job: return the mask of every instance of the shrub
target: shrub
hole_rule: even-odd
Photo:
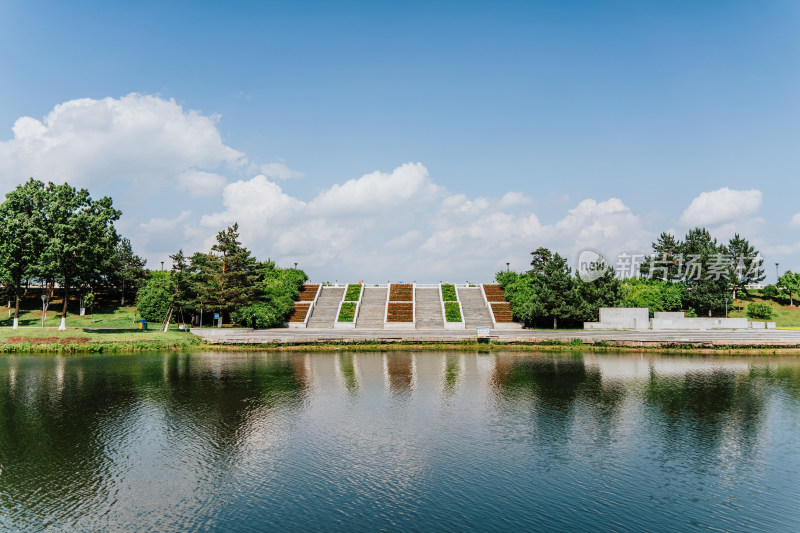
[[[445,317],[447,322],[461,322],[462,319],[459,307],[458,302],[444,302],[445,310]]]
[[[344,300],[347,302],[355,302],[359,301],[361,290],[361,284],[348,284]]]
[[[775,285],[768,285],[762,290],[762,295],[764,298],[771,299],[777,298],[779,296],[779,292]]]
[[[140,316],[147,321],[156,322],[163,321],[167,313],[174,291],[174,283],[170,272],[162,271],[155,271],[150,273],[149,277],[143,287],[137,292],[137,309]]]
[[[747,317],[753,319],[767,320],[772,318],[772,308],[769,304],[763,303],[752,303],[748,305],[746,312]]]
[[[357,304],[356,302],[343,302],[341,306],[340,312],[338,318],[338,322],[353,322],[355,315],[356,308]]]
[[[442,298],[444,302],[453,302],[457,301],[456,291],[454,286],[450,284],[443,284],[441,287],[442,294]]]

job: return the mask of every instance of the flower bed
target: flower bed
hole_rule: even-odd
[[[462,322],[462,318],[458,302],[444,302],[445,312],[445,317],[447,322]]]
[[[413,303],[408,302],[389,302],[387,312],[387,322],[413,322]]]
[[[348,284],[344,299],[345,302],[358,302],[360,297],[361,291],[361,284]]]
[[[319,288],[319,284],[304,284],[301,288],[297,300],[303,302],[308,302],[313,301],[316,295]]]
[[[289,322],[304,322],[309,310],[311,303],[309,302],[295,302],[294,308],[289,317]]]
[[[354,320],[357,302],[343,302],[340,309],[339,315],[337,321],[340,322],[353,322]]]
[[[441,286],[442,300],[445,302],[456,302],[457,298],[456,291],[454,285],[450,284],[443,284]]]
[[[494,316],[495,322],[502,323],[506,323],[513,322],[513,316],[511,307],[508,302],[498,302],[496,303],[491,303],[492,311]]]
[[[504,302],[505,300],[504,292],[499,284],[484,284],[483,287],[486,297],[489,302]]]
[[[389,300],[391,302],[413,302],[413,284],[392,284],[390,289]]]

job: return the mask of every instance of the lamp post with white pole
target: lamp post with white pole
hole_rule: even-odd
[[[47,299],[47,294],[43,294],[41,295],[42,303],[42,311],[41,326],[43,329],[45,322],[45,303]]]

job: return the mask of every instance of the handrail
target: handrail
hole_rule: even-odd
[[[480,288],[485,304],[488,308],[493,327],[495,330],[497,324],[494,315],[494,311],[485,293],[484,284],[480,284]]]
[[[314,299],[310,305],[303,323],[306,327],[315,306],[322,291],[323,286],[322,284],[318,284],[317,292]]]

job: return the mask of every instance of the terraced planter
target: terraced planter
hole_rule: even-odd
[[[389,302],[387,313],[387,322],[400,322],[413,324],[414,320],[413,311],[413,303],[409,302]]]
[[[510,304],[505,299],[504,291],[499,284],[483,284],[481,287],[485,301],[490,311],[494,329],[522,329],[522,324],[514,321]]]
[[[360,303],[363,292],[363,284],[348,284],[337,312],[337,319],[334,325],[334,329],[354,329],[360,307]]]
[[[415,322],[416,318],[415,313],[414,291],[415,289],[414,284],[390,284],[385,313],[384,324],[384,329],[410,329],[415,327]]]
[[[309,319],[314,306],[321,292],[321,285],[317,284],[304,284],[300,289],[297,301],[294,304],[294,309],[290,315],[287,324],[289,328],[306,328]]]
[[[465,323],[463,317],[463,311],[454,285],[450,284],[442,284],[440,287],[440,297],[442,308],[443,324],[445,329],[456,330],[465,329]]]

